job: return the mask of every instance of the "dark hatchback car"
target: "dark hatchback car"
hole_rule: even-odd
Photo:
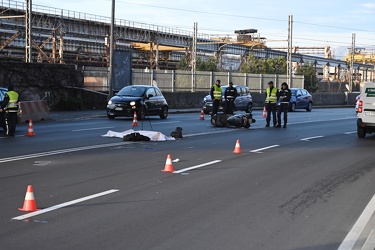
[[[292,94],[292,96],[290,102],[290,111],[294,111],[297,109],[306,109],[308,112],[312,110],[313,105],[313,101],[312,96],[306,89],[296,88],[291,88]]]
[[[122,116],[133,117],[135,111],[138,119],[143,120],[147,116],[154,115],[158,115],[162,119],[166,119],[168,115],[168,106],[167,102],[162,93],[158,88],[154,86],[140,85],[131,85],[123,88],[114,96],[110,99],[107,105],[107,114],[108,118],[113,119],[116,117]]]
[[[5,123],[4,112],[0,112],[0,126],[4,131],[6,130]],[[8,90],[5,88],[0,88],[0,107],[3,103],[4,95],[6,94]]]
[[[237,90],[237,94],[238,94],[234,102],[235,106],[234,110],[236,111],[239,110],[244,111],[248,113],[252,113],[253,104],[252,97],[250,93],[249,88],[245,86],[240,86],[236,85],[234,86]],[[203,98],[203,109],[205,114],[209,114],[212,110],[212,100],[210,95],[208,95]],[[228,86],[228,85],[220,87],[222,88],[222,102],[218,109],[222,111],[225,104],[224,95],[225,91]]]

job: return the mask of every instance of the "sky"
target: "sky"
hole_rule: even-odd
[[[250,0],[237,1],[209,0],[165,0],[161,1],[135,0],[115,0],[115,18],[140,23],[159,26],[193,32],[194,22],[198,23],[198,34],[205,34],[215,37],[235,36],[234,31],[244,29],[257,29],[260,36],[266,38],[266,46],[271,47],[286,47],[288,35],[288,16],[292,16],[293,20],[292,32],[293,46],[306,47],[314,46],[319,47],[330,46],[334,57],[341,60],[346,54],[352,43],[352,34],[355,34],[356,49],[363,49],[367,52],[375,54],[375,0],[365,0],[346,1],[338,0],[260,0],[256,1]],[[112,0],[33,0],[33,5],[37,5],[92,14],[111,18]]]

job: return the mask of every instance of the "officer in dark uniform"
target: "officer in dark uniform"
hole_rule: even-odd
[[[233,114],[233,111],[235,107],[234,104],[235,99],[237,96],[238,95],[237,90],[234,86],[233,88],[233,82],[230,82],[229,85],[229,87],[227,87],[224,94],[225,102],[225,113],[228,114]]]
[[[291,91],[289,88],[287,83],[285,82],[284,81],[281,85],[281,88],[278,93],[278,99],[280,100],[280,104],[277,114],[278,123],[276,127],[280,128],[281,126],[281,115],[282,111],[284,114],[284,118],[283,116],[284,123],[283,128],[286,128],[287,120],[287,115],[289,107],[290,100],[292,95]]]
[[[17,122],[17,116],[19,107],[18,105],[19,101],[19,97],[18,93],[14,91],[14,87],[11,83],[8,87],[8,91],[5,95],[4,98],[3,103],[0,108],[0,112],[5,112],[6,136],[14,136]]]

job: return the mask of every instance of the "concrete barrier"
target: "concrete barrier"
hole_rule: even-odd
[[[22,110],[22,116],[18,118],[18,122],[21,123],[27,123],[31,119],[34,121],[40,121],[49,119],[50,117],[47,101],[43,100],[38,100],[40,101],[28,101],[20,102],[20,106]]]

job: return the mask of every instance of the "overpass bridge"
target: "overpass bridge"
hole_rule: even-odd
[[[109,55],[110,18],[102,16],[32,4],[32,61],[37,62],[62,63],[75,64],[81,66],[92,66],[107,67]],[[116,50],[125,51],[131,50],[133,68],[147,68],[174,69],[181,57],[185,57],[190,61],[193,42],[193,32],[189,31],[130,21],[119,19],[115,19],[115,34]],[[26,29],[25,15],[27,11],[26,1],[6,0],[0,0],[0,60],[15,60],[24,61],[26,41],[25,36]],[[233,56],[240,59],[252,53],[259,58],[268,58],[287,57],[287,53],[283,51],[244,45],[210,40],[210,35],[197,33],[197,52],[200,57],[206,58],[220,54],[224,56]],[[307,62],[312,63],[318,68],[328,71],[328,77],[330,73],[330,68],[334,67],[338,77],[340,71],[347,69],[348,65],[345,61],[293,53],[292,58],[293,62],[297,64]],[[374,66],[370,64],[364,64],[354,63],[354,69],[360,74],[367,77],[369,71],[374,72]]]

